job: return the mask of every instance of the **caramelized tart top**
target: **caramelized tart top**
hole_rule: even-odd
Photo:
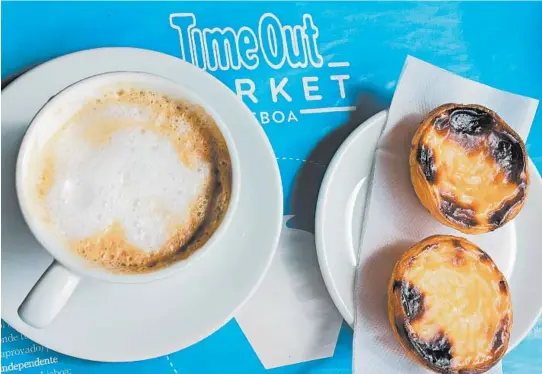
[[[461,371],[465,373],[475,373],[485,371],[502,357],[507,349],[512,322],[511,297],[506,279],[489,256],[475,245],[467,240],[459,237],[437,235],[426,239],[407,251],[396,265],[393,275],[391,291],[396,304],[395,316],[398,333],[420,359],[434,370],[444,373],[453,373]]]
[[[527,156],[523,141],[496,113],[480,105],[447,104],[436,109],[423,122],[413,140],[419,170],[429,185],[441,213],[445,218],[457,226],[467,228],[478,227],[483,231],[491,231],[501,226],[516,215],[526,195],[529,179],[527,168]]]

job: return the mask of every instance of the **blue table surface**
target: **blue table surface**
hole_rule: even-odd
[[[270,139],[279,162],[285,195],[285,214],[297,214],[291,203],[292,186],[302,163],[321,140],[347,122],[349,113],[302,114],[299,108],[353,105],[368,92],[384,108],[389,102],[406,56],[410,54],[461,75],[507,91],[542,99],[542,2],[518,3],[492,2],[470,3],[425,3],[322,2],[304,3],[282,2],[197,3],[191,2],[2,2],[2,80],[6,79],[25,68],[64,54],[84,49],[108,46],[126,46],[152,49],[182,58],[179,32],[170,26],[169,18],[171,13],[193,13],[198,28],[231,27],[236,30],[245,26],[257,31],[259,19],[267,12],[274,14],[282,25],[301,25],[305,14],[309,14],[318,32],[314,51],[323,58],[323,66],[292,67],[287,64],[273,68],[262,60],[256,69],[218,69],[210,72],[234,90],[236,79],[250,79],[254,84],[257,103],[245,97],[245,102],[257,116]],[[31,373],[195,373],[261,373],[266,372],[236,322],[232,320],[220,330],[200,343],[168,356],[138,363],[112,364],[83,361],[55,353],[22,338],[9,326],[2,324],[2,342],[17,336],[17,341],[3,344],[2,371],[13,371],[14,364],[52,356],[57,363],[23,371]],[[352,331],[343,325],[333,358],[268,370],[275,373],[351,373]],[[522,343],[504,359],[504,373],[542,373],[542,320]],[[528,152],[538,168],[542,171],[542,116],[540,108],[527,141]],[[315,104],[304,99],[301,80],[307,76],[318,76],[321,100]],[[292,102],[281,99],[274,103],[270,93],[270,77],[279,81],[284,77],[289,78],[288,89]],[[337,81],[329,79],[333,74],[347,75],[344,98],[340,94]],[[349,62],[349,66],[329,68],[328,62]],[[325,165],[330,159],[315,160]],[[295,118],[287,122],[291,110]]]

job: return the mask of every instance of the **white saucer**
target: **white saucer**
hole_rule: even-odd
[[[9,85],[2,94],[2,318],[16,329],[31,339],[49,348],[71,356],[98,361],[134,361],[165,355],[193,344],[211,334],[227,322],[257,287],[268,268],[277,245],[282,222],[282,189],[279,171],[271,146],[263,130],[250,111],[227,87],[205,72],[174,57],[151,51],[127,48],[105,48],[74,53],[48,62],[29,71]],[[203,256],[170,278],[145,284],[113,284],[85,278],[57,319],[45,329],[35,329],[25,324],[17,315],[17,308],[52,259],[39,245],[24,222],[16,200],[14,178],[16,154],[23,135],[32,118],[46,101],[68,85],[87,77],[110,71],[141,71],[163,76],[180,84],[205,100],[227,126],[238,151],[240,170],[240,198],[229,228],[220,242]]]
[[[358,127],[343,143],[329,165],[321,187],[316,213],[316,244],[319,263],[327,288],[335,304],[349,325],[354,324],[354,281],[367,189],[370,179],[376,145],[387,118],[387,112],[383,111],[372,117]],[[514,322],[510,341],[509,350],[515,348],[534,326],[542,312],[542,293],[537,288],[542,282],[542,273],[539,268],[542,263],[542,252],[539,244],[541,239],[539,219],[542,205],[542,179],[531,160],[529,166],[531,182],[528,198],[521,212],[514,221],[507,225],[517,248],[515,259],[506,264],[501,264],[495,259],[500,267],[507,266],[503,270],[509,281],[513,303]]]

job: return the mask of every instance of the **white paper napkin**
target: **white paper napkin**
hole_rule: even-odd
[[[423,117],[432,109],[444,103],[473,103],[485,105],[495,111],[526,140],[539,101],[498,90],[463,78],[412,57],[407,57],[402,74],[394,95],[386,124],[375,155],[374,174],[370,190],[360,249],[355,293],[356,307],[353,353],[353,370],[355,374],[428,373],[406,356],[393,335],[387,318],[387,285],[394,265],[399,256],[413,244],[432,234],[462,234],[440,224],[428,214],[417,198],[410,182],[408,159],[411,139]],[[510,276],[511,266],[500,253],[506,253],[507,228],[504,227],[492,233],[476,236],[466,236],[485,249],[491,244],[490,254],[506,275]],[[501,364],[495,366],[490,373],[502,373]]]
[[[288,227],[286,223],[293,216],[285,216],[277,251],[269,269],[261,285],[236,315],[236,320],[265,368],[268,369],[332,356],[337,342],[339,332],[343,319],[331,300],[324,283],[317,261],[314,235],[306,231]]]

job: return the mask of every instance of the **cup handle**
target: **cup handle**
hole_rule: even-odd
[[[18,310],[19,317],[26,323],[35,328],[43,328],[52,322],[57,315],[63,308],[79,283],[80,278],[58,262],[54,261],[42,275],[21,304]]]

